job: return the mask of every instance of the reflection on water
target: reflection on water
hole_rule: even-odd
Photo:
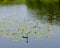
[[[0,9],[0,36],[7,37],[5,38],[10,38],[14,41],[16,42],[17,41],[25,40],[26,38],[26,43],[30,42],[29,41],[29,39],[30,37],[35,39],[38,40],[43,40],[45,38],[58,38],[56,37],[60,35],[56,34],[60,31],[59,28],[60,30],[60,18],[59,20],[60,16],[59,12],[60,14],[59,10],[59,6],[55,7],[55,5],[50,5],[50,4],[45,7],[44,8],[41,4],[40,8],[39,6],[35,6],[36,4],[33,6],[35,7],[33,7],[29,5],[28,6],[24,5],[18,5],[12,6],[14,5],[10,6],[1,6]]]
[[[37,2],[32,4],[32,5],[28,3],[29,1],[27,3],[27,7],[28,5],[30,15],[33,14],[32,16],[37,19],[47,21],[51,23],[52,24],[60,25],[60,7],[58,3],[51,3],[45,4],[47,3],[43,4],[45,3],[39,3],[39,5],[37,5]],[[32,1],[31,0],[31,2],[32,2]]]

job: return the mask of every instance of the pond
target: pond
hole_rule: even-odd
[[[19,4],[21,5],[16,5],[4,6],[0,6],[0,48],[60,48],[60,40],[59,42],[60,38],[60,13],[59,6],[55,7],[54,5],[49,5],[48,7],[48,5],[45,7],[44,8],[42,4],[40,7],[36,5],[36,4],[32,6],[31,4]]]

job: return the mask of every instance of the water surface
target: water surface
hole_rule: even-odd
[[[40,9],[37,5],[33,7],[32,5],[30,6],[31,5],[22,4],[20,5],[16,5],[4,6],[0,6],[0,48],[38,48],[36,47],[43,48],[59,48],[60,46],[60,41],[59,43],[60,37],[60,32],[59,34],[60,30],[60,18],[59,14],[60,16],[59,12],[60,13],[58,8],[60,7],[58,5],[55,9],[55,5],[52,9],[51,6],[47,7],[48,8],[43,8],[40,6],[41,7]]]

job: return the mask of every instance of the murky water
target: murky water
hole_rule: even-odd
[[[32,6],[28,6],[24,4],[20,4],[22,5],[16,5],[4,6],[0,6],[0,48],[39,48],[37,47],[42,48],[57,48],[58,47],[59,48],[60,46],[60,40],[59,42],[60,38],[60,19],[58,7],[57,6],[56,10],[53,8],[48,7],[50,8],[47,7],[47,9],[43,8],[42,7],[39,11],[39,8],[35,6],[32,8]],[[27,43],[29,44],[26,44]]]

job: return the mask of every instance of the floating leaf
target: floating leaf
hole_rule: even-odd
[[[39,26],[33,26],[33,28],[37,28]]]
[[[43,40],[43,37],[41,36],[36,36],[35,39],[38,40]]]
[[[56,35],[50,34],[46,36],[49,38],[54,38],[55,36]]]
[[[7,35],[9,36],[4,36],[7,38],[14,38],[16,36]]]
[[[20,40],[11,40],[14,42],[18,42]]]
[[[26,32],[26,34],[29,34],[31,32]]]
[[[0,32],[0,36],[4,35],[3,34],[3,32]]]

